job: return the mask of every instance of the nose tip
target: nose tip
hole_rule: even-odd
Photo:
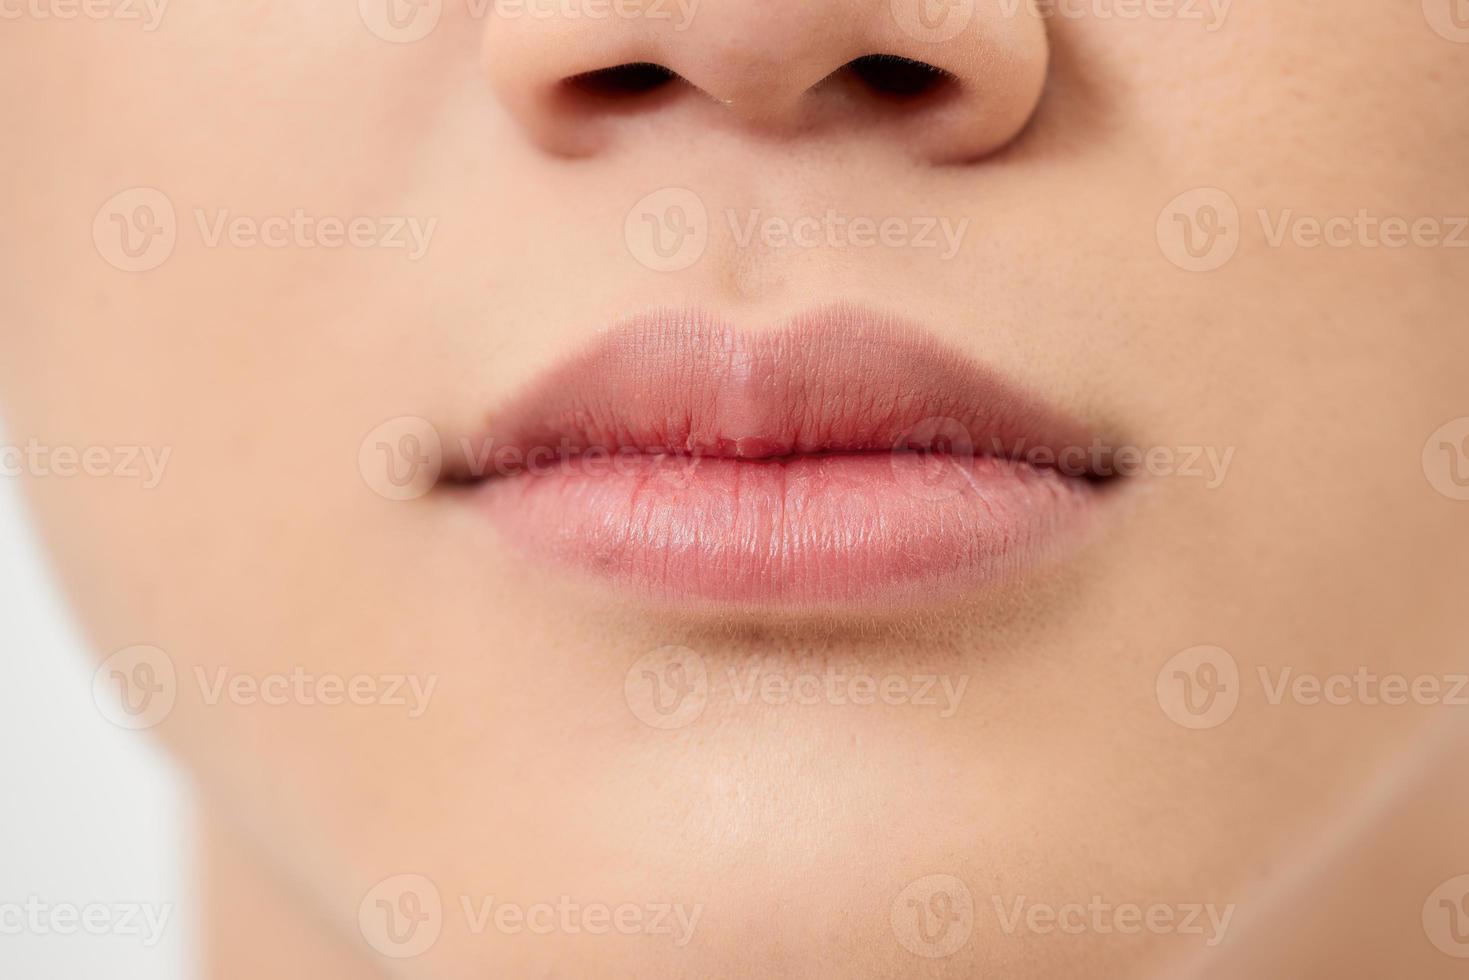
[[[762,117],[774,117],[799,102],[804,93],[839,66],[842,52],[854,50],[854,31],[850,23],[824,23],[820,8],[811,4],[793,4],[756,0],[742,9],[738,4],[716,3],[706,5],[685,35],[660,48],[674,70],[718,103]]]
[[[535,143],[549,152],[576,157],[596,153],[632,130],[722,125],[792,140],[817,138],[842,128],[888,142],[934,162],[966,161],[991,153],[1016,137],[1038,104],[1047,69],[1048,47],[1044,24],[1034,5],[1023,0],[981,4],[979,0],[829,0],[823,3],[782,0],[522,0],[522,10],[555,5],[550,16],[508,16],[500,5],[485,31],[485,67],[496,93]],[[598,18],[568,15],[573,4],[600,5],[612,13]]]

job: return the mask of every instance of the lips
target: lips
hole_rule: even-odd
[[[1013,578],[1081,538],[1092,520],[1101,485],[1091,467],[1099,442],[1087,428],[1049,409],[936,340],[894,320],[842,307],[806,315],[773,332],[743,332],[706,314],[667,312],[622,323],[504,407],[449,465],[448,473],[469,486],[468,496],[523,554],[658,600],[761,606],[813,607],[934,601]]]

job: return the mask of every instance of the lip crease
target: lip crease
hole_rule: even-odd
[[[844,306],[807,313],[774,331],[744,332],[704,313],[669,310],[623,321],[512,400],[445,465],[448,479],[469,485],[469,497],[522,553],[656,599],[738,606],[812,608],[926,603],[1010,580],[1083,539],[1094,519],[1103,481],[1079,451],[1070,467],[1035,462],[1064,458],[1069,447],[1099,447],[1093,431],[1041,403],[929,335],[892,318]]]

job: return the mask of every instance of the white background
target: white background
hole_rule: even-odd
[[[0,475],[0,778],[0,977],[12,980],[178,980],[191,975],[197,919],[188,862],[190,854],[188,799],[184,783],[146,733],[122,730],[106,720],[92,700],[91,685],[94,665],[45,565],[16,478]],[[74,933],[67,936],[17,920],[14,910],[34,898],[48,907],[127,904],[168,908],[169,919],[156,946],[145,945],[146,926],[138,926],[140,935]]]

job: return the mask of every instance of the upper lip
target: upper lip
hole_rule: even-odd
[[[743,332],[710,314],[665,309],[625,321],[493,413],[485,425],[446,449],[445,478],[460,481],[510,475],[590,453],[670,455],[755,460],[822,455],[909,451],[1005,457],[1078,477],[1099,477],[1105,472],[1106,443],[1091,429],[935,339],[894,317],[838,306],[815,310],[766,333]]]

